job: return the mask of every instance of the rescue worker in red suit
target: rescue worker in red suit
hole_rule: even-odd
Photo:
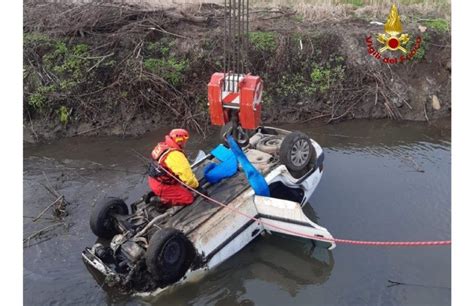
[[[176,177],[187,185],[195,189],[199,187],[199,183],[192,171],[190,164],[183,151],[184,146],[189,138],[189,133],[183,129],[173,129],[165,138],[165,142],[160,142],[154,149],[151,154],[153,161],[149,171],[148,183],[150,188],[156,197],[152,201],[159,201],[162,205],[169,206],[183,206],[192,204],[194,200],[194,196],[192,192],[181,184],[175,179],[161,169],[161,167],[172,173]]]

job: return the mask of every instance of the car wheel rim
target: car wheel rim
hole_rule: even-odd
[[[310,150],[309,145],[307,141],[303,139],[299,139],[293,146],[291,151],[290,158],[292,162],[295,166],[300,167],[304,165],[307,161],[310,153]]]
[[[181,250],[179,244],[175,241],[171,241],[169,242],[168,242],[164,250],[163,255],[164,260],[167,264],[172,265],[176,263],[179,259],[181,252]]]
[[[270,146],[277,146],[281,145],[281,140],[279,139],[270,139],[266,141],[265,145]]]

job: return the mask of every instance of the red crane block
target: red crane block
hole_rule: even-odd
[[[249,75],[232,75],[221,73],[214,73],[208,85],[208,101],[211,124],[221,126],[226,124],[230,119],[230,110],[234,109],[238,111],[238,116],[239,124],[245,129],[255,129],[260,125],[261,109],[261,104],[263,88],[263,84],[260,77]],[[227,82],[227,87],[237,91],[224,91],[224,82]],[[233,87],[232,82],[238,82]]]
[[[225,116],[225,112],[223,107],[222,94],[222,90],[224,78],[225,74],[217,72],[211,76],[211,80],[208,84],[208,103],[211,122],[212,125],[216,125],[221,126],[225,125],[229,120],[228,116]]]
[[[239,118],[242,128],[247,129],[255,129],[260,125],[261,109],[262,108],[261,104],[263,89],[263,84],[260,77],[256,76],[246,75],[240,84],[240,105]]]

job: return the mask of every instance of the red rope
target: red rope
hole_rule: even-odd
[[[158,166],[165,172],[176,180],[182,185],[188,189],[194,192],[213,203],[230,210],[247,218],[272,228],[276,229],[304,238],[326,242],[333,242],[343,244],[374,246],[430,246],[451,245],[451,240],[433,241],[371,241],[330,238],[326,238],[302,233],[271,224],[247,214],[237,209],[233,208],[213,199],[206,195],[189,186],[180,180],[170,172],[162,167]]]

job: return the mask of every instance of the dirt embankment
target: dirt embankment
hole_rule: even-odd
[[[130,135],[142,133],[159,125],[174,125],[185,126],[206,134],[208,124],[207,105],[207,84],[212,73],[222,69],[223,59],[223,8],[214,4],[187,7],[186,11],[170,8],[165,10],[141,8],[110,3],[94,4],[54,4],[38,1],[26,1],[24,15],[24,129],[26,142],[64,136],[104,134]],[[410,41],[406,46],[408,50],[415,48],[416,37],[423,39],[414,59],[396,64],[385,64],[367,53],[366,37],[370,35],[377,50],[380,46],[375,36],[383,31],[383,26],[370,22],[374,20],[385,22],[386,16],[367,17],[354,14],[337,21],[308,20],[290,9],[252,10],[250,21],[250,44],[248,52],[249,71],[262,77],[265,83],[263,120],[267,123],[319,120],[327,123],[356,118],[385,118],[429,121],[450,116],[451,102],[450,34],[448,21],[424,16],[402,16],[404,31],[410,35]],[[401,54],[387,51],[382,55],[394,57]]]

